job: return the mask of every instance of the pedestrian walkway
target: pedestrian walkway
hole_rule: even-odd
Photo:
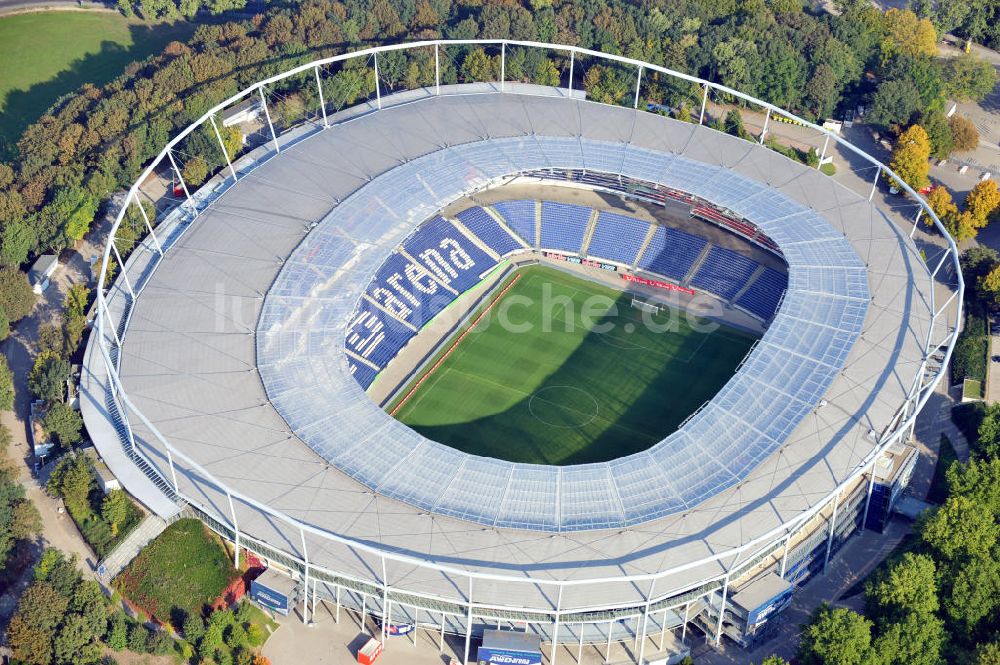
[[[132,561],[145,546],[165,530],[167,525],[165,521],[156,515],[150,514],[97,566],[97,577],[107,584]]]

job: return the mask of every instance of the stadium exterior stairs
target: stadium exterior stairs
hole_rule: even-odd
[[[103,582],[108,583],[124,569],[138,554],[145,546],[166,529],[167,522],[155,515],[149,514],[143,520],[123,541],[98,564],[98,576]]]
[[[699,256],[695,259],[687,273],[681,281],[681,285],[687,287],[701,268],[714,246],[710,243],[706,243]]]

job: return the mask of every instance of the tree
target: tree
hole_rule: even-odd
[[[925,616],[915,613],[904,615],[900,620],[883,625],[874,643],[873,655],[878,654],[885,665],[939,665],[941,661],[941,650],[945,636],[943,622],[934,614]]]
[[[58,189],[51,203],[44,209],[43,214],[53,216],[56,221],[55,226],[61,229],[67,241],[71,244],[83,238],[89,229],[94,219],[98,209],[98,199],[80,187],[63,187]]]
[[[72,610],[82,617],[89,632],[95,640],[99,639],[107,632],[108,608],[106,600],[99,584],[94,580],[81,580],[74,591],[70,606]]]
[[[14,378],[5,355],[0,357],[0,411],[7,411],[13,409],[15,395]]]
[[[804,665],[867,665],[873,661],[875,656],[872,649],[872,622],[853,611],[843,608],[833,608],[825,603],[815,611],[810,622],[802,630],[798,659]]]
[[[785,659],[775,655],[766,657],[762,662],[761,660],[761,665],[790,665]]]
[[[884,127],[908,124],[913,116],[922,109],[922,101],[920,92],[912,81],[892,79],[879,84],[873,97],[871,107],[866,118],[874,124]]]
[[[53,662],[53,635],[65,615],[68,605],[68,599],[59,593],[47,582],[35,582],[26,589],[19,602],[16,613],[12,619],[8,629],[7,640],[15,658],[26,663],[45,665]]]
[[[28,377],[28,388],[36,397],[51,403],[64,400],[66,383],[70,375],[70,363],[51,351],[46,351],[38,354]]]
[[[919,524],[918,529],[923,540],[938,556],[947,561],[951,561],[961,557],[969,557],[973,558],[986,556],[997,541],[998,529],[996,522],[988,507],[978,505],[968,498],[961,496],[952,496]]]
[[[963,212],[951,215],[941,220],[949,234],[958,242],[974,239],[982,225],[968,210]]]
[[[974,149],[979,145],[979,134],[975,124],[963,116],[953,115],[949,120],[949,124],[951,131],[954,150],[958,152],[962,152]]]
[[[36,507],[30,500],[22,499],[13,503],[11,511],[11,517],[10,530],[11,534],[15,540],[20,540],[29,539],[37,535],[41,532],[42,528],[41,516]]]
[[[47,487],[50,493],[63,498],[68,508],[80,519],[89,517],[91,513],[89,498],[94,482],[94,476],[87,458],[81,454],[73,454],[63,458],[52,472]]]
[[[46,431],[55,436],[60,445],[67,447],[81,440],[81,432],[83,421],[80,413],[64,402],[56,402],[50,406],[43,419],[43,425]]]
[[[71,613],[65,620],[55,637],[53,645],[56,663],[68,665],[89,665],[98,662],[102,651],[96,641],[97,636],[91,630],[82,616]]]
[[[119,528],[127,518],[129,513],[129,501],[123,490],[119,489],[114,489],[106,495],[102,502],[101,509],[102,518],[109,523],[111,527],[112,534],[117,536]]]
[[[13,656],[17,661],[30,665],[49,665],[53,662],[52,647],[52,636],[50,631],[31,624],[17,613],[11,620],[7,632],[7,643],[11,650]]]
[[[893,152],[890,167],[902,180],[915,190],[923,188],[930,184],[929,173],[930,142],[926,132],[920,125],[913,125],[900,135]]]
[[[727,112],[724,121],[724,131],[731,135],[748,140],[752,140],[752,138],[745,128],[743,122],[742,116],[739,110],[734,109]]]
[[[29,216],[25,212],[22,216],[3,223],[3,231],[0,240],[0,265],[15,267],[26,262],[29,254],[37,247],[37,237]]]
[[[919,124],[924,128],[928,135],[931,145],[933,157],[940,159],[948,158],[954,147],[950,124],[944,114],[939,109],[922,114]]]
[[[942,185],[936,185],[924,196],[927,203],[939,219],[944,220],[945,218],[958,212],[957,206],[954,203],[951,195],[947,188]],[[927,215],[924,219],[928,226],[933,226],[933,218]]]
[[[991,179],[979,182],[968,194],[965,201],[966,207],[975,219],[985,225],[990,217],[1000,206],[1000,189],[995,181]]]
[[[978,646],[976,650],[976,656],[975,665],[1000,665],[1000,643],[994,642],[983,644]]]
[[[208,162],[200,155],[196,155],[187,160],[182,170],[182,176],[187,187],[193,192],[193,189],[202,184],[207,178],[209,174]]]
[[[930,20],[918,18],[912,11],[892,8],[886,11],[884,19],[885,35],[881,48],[883,63],[901,55],[915,57],[923,56],[932,57],[937,55],[937,38],[936,31]]]
[[[997,82],[997,74],[992,64],[972,54],[964,54],[950,60],[947,65],[946,92],[952,98],[958,101],[982,101],[991,93]]]
[[[183,623],[183,632],[185,639],[193,644],[198,642],[204,634],[205,630],[205,625],[201,616],[196,613],[191,613],[185,619]]]
[[[997,266],[984,276],[980,277],[977,283],[977,291],[983,298],[987,299],[994,305],[1000,304],[1000,266]]]
[[[129,650],[139,653],[143,653],[147,652],[149,635],[148,630],[140,623],[134,623],[129,626],[127,633]]]
[[[68,318],[85,317],[89,301],[90,289],[84,284],[78,283],[71,285],[64,298],[64,307]]]
[[[115,651],[120,651],[126,648],[127,644],[127,620],[125,614],[120,610],[112,614],[110,621],[108,623],[108,629],[106,634],[105,641],[109,648]]]
[[[866,595],[869,606],[868,615],[886,621],[898,621],[910,614],[916,614],[923,617],[930,617],[937,612],[939,605],[935,576],[936,566],[932,557],[906,552],[902,558],[867,586]]]
[[[10,322],[14,323],[31,313],[36,301],[36,297],[31,288],[24,273],[12,267],[0,269],[0,305]]]
[[[819,63],[806,86],[806,100],[816,118],[824,118],[830,115],[835,107],[838,95],[840,91],[838,79],[836,73],[828,63]]]
[[[477,47],[469,52],[462,63],[462,68],[463,80],[466,82],[484,82],[495,81],[498,77],[497,73],[498,69],[497,64],[494,59],[487,55],[484,49]]]
[[[980,627],[987,618],[992,616],[1000,605],[1000,564],[991,557],[981,557],[972,560],[958,567],[950,592],[944,603],[946,613],[953,625],[968,638],[976,634]]]

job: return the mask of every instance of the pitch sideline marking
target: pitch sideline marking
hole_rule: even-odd
[[[422,377],[417,382],[389,414],[390,416],[394,416],[411,397],[451,354],[467,335],[494,306],[521,278],[523,274],[518,274],[490,303],[479,315],[472,323],[451,345],[448,349]]]

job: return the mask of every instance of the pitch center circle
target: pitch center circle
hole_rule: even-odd
[[[599,416],[599,403],[588,391],[578,387],[566,385],[557,385],[543,388],[537,391],[529,398],[528,409],[532,416],[544,424],[553,427],[565,429],[574,429],[586,426]]]

